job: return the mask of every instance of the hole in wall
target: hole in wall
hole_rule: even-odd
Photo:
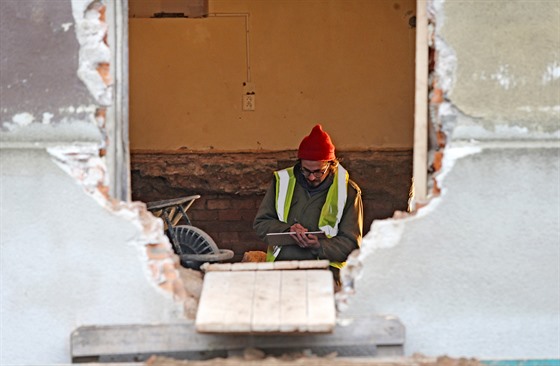
[[[246,252],[264,252],[266,247],[255,234],[252,225],[258,206],[271,180],[273,171],[293,165],[298,144],[315,123],[321,123],[333,138],[338,156],[363,191],[365,235],[373,220],[392,217],[394,212],[407,212],[411,193],[412,171],[412,141],[414,118],[415,1],[399,1],[392,3],[348,1],[317,9],[301,4],[269,3],[265,6],[250,0],[239,2],[235,10],[218,1],[197,1],[202,11],[197,16],[171,17],[154,16],[163,13],[181,13],[178,9],[145,8],[146,3],[129,0],[130,133],[132,200],[150,202],[200,195],[188,210],[190,223],[208,234],[219,248],[235,252],[230,262],[240,262]]]

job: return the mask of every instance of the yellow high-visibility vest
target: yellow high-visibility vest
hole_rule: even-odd
[[[336,169],[333,182],[328,191],[326,199],[321,211],[318,224],[319,229],[324,232],[328,238],[336,236],[338,232],[338,228],[347,198],[347,188],[349,177],[348,172],[339,164]],[[294,166],[286,169],[274,172],[276,180],[276,210],[279,220],[287,223],[290,208],[296,182],[296,178],[294,172]],[[281,251],[282,247],[268,245],[266,258],[267,262],[273,262]],[[331,262],[330,265],[337,268],[342,268],[345,262]]]

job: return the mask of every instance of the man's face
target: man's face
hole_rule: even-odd
[[[307,181],[310,186],[315,187],[322,183],[328,175],[329,167],[330,165],[328,161],[319,161],[305,160],[301,160],[301,170],[303,175]]]

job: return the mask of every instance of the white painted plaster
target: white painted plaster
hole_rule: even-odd
[[[154,218],[147,217],[141,204],[124,205],[122,209],[109,210],[84,193],[84,187],[55,164],[51,155],[41,149],[5,149],[1,153],[2,182],[0,186],[2,247],[0,277],[2,291],[0,311],[2,322],[0,364],[25,364],[29,365],[66,364],[70,362],[70,333],[81,325],[139,324],[162,323],[183,321],[181,304],[173,300],[170,294],[159,289],[148,273],[144,242],[156,239],[143,232],[154,228],[142,224]],[[91,185],[100,177],[97,173],[75,172]],[[78,154],[77,159],[86,157]]]
[[[490,79],[496,81],[504,90],[508,90],[516,86],[517,82],[514,76],[510,73],[508,64],[498,66],[498,70],[490,75]]]
[[[547,65],[545,72],[543,73],[542,80],[542,85],[546,85],[556,80],[560,80],[560,63],[557,61],[553,61],[551,64]]]
[[[477,154],[482,151],[480,146],[476,144],[471,144],[473,145],[467,146],[453,147],[453,145],[445,150],[443,157],[442,166],[439,172],[434,176],[441,190],[440,196],[442,197],[446,194],[446,189],[444,184],[444,180],[446,176],[450,173],[458,160],[470,155]],[[431,204],[419,210],[419,218],[433,209]]]
[[[31,124],[35,119],[34,115],[30,113],[26,112],[22,112],[16,114],[12,116],[12,120],[10,121],[3,121],[3,127],[9,131],[13,131],[18,129],[18,128],[27,126]]]
[[[538,131],[537,129],[530,130],[526,127],[506,124],[499,124],[492,126],[492,130],[487,129],[482,125],[474,123],[464,123],[454,127],[452,138],[454,140],[460,140],[464,139],[468,140],[475,139],[480,140],[503,139],[538,139],[547,140],[560,138],[560,129],[553,132]]]
[[[148,261],[145,244],[163,243],[167,246],[170,253],[172,252],[171,244],[164,232],[164,227],[162,219],[153,216],[147,211],[146,206],[143,202],[123,202],[111,199],[107,196],[103,189],[109,185],[105,162],[99,155],[99,147],[94,144],[83,144],[81,145],[73,145],[52,147],[47,149],[58,166],[80,183],[86,193],[92,197],[103,207],[132,224],[138,231],[133,243],[139,250],[140,255],[147,263],[142,267],[145,269],[146,281],[154,283],[154,276],[157,284],[164,282],[163,267],[164,263],[173,263],[173,258],[155,261]],[[157,287],[156,288],[167,296],[170,295]],[[158,270],[155,274],[153,271],[154,265]],[[151,264],[152,270],[148,269]]]
[[[106,106],[110,105],[112,100],[112,92],[111,87],[105,84],[97,69],[99,63],[109,63],[111,59],[109,47],[105,44],[103,40],[107,32],[107,25],[100,21],[100,16],[99,11],[95,8],[87,9],[92,0],[72,0],[72,10],[75,23],[76,35],[80,45],[79,56],[79,67],[77,73],[78,77],[83,81],[91,94],[99,104]]]
[[[61,24],[62,29],[63,27],[64,32],[67,32],[73,24],[74,23],[65,23]]]
[[[73,117],[64,117],[60,120],[51,120],[49,124],[37,123],[33,123],[27,126],[23,127],[12,124],[5,124],[4,127],[11,133],[0,133],[0,141],[3,147],[24,147],[57,146],[61,144],[71,144],[92,143],[99,144],[102,138],[101,132],[98,126],[91,122],[86,122],[91,116],[81,119]]]
[[[438,49],[438,62],[436,65],[436,72],[438,76],[438,86],[448,94],[451,95],[455,82],[455,76],[457,61],[456,55],[452,47],[448,45],[442,37],[436,34],[436,49]]]
[[[434,38],[435,38],[435,44],[438,54],[437,59],[438,61],[435,66],[435,71],[438,76],[438,85],[442,90],[451,95],[455,81],[455,75],[457,60],[455,52],[451,46],[445,41],[441,35],[441,31],[446,21],[443,11],[445,0],[434,0],[429,3],[429,8],[432,13],[434,18],[437,14],[437,19]]]
[[[363,241],[361,275],[355,281],[355,295],[350,299],[343,316],[347,318],[377,314],[391,314],[397,316],[406,326],[406,354],[411,355],[417,352],[433,356],[524,359],[529,358],[560,358],[560,328],[560,265],[559,227],[560,217],[560,165],[558,148],[512,148],[476,146],[480,153],[466,154],[469,150],[448,148],[443,155],[456,155],[454,166],[445,176],[443,196],[438,198],[437,207],[426,214],[410,216],[398,223],[388,220],[396,232],[390,235],[383,235],[383,225],[374,225]],[[432,202],[418,213],[431,207]]]
[[[60,113],[64,113],[64,112],[73,114],[75,111],[75,107],[73,106],[70,106],[66,107],[60,107],[59,110]]]
[[[34,118],[32,114],[25,112],[21,113],[19,113],[13,116],[12,121],[17,125],[24,126],[29,124],[33,122]]]
[[[54,116],[52,113],[48,112],[44,112],[43,114],[42,123],[45,124],[49,124]]]
[[[27,127],[25,131],[30,131],[31,134],[33,129],[28,129],[36,120],[44,125],[58,124],[59,125],[69,125],[73,123],[90,120],[94,125],[99,126],[99,124],[96,120],[94,115],[97,109],[96,105],[91,104],[89,105],[70,106],[66,107],[58,108],[58,113],[55,111],[44,111],[41,116],[40,121],[36,119],[32,113],[26,112],[20,112],[13,115],[11,120],[6,120],[2,121],[2,124],[7,131],[14,132],[19,130],[23,127]],[[7,112],[6,107],[3,112]]]
[[[539,106],[535,107],[531,106],[521,106],[516,109],[523,112],[531,113],[535,111],[542,112],[550,112],[556,114],[560,113],[560,105],[554,105],[552,106]]]

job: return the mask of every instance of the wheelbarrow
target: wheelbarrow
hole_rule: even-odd
[[[230,259],[234,256],[233,251],[226,249],[220,249],[209,235],[199,228],[193,226],[186,212],[194,202],[201,195],[195,195],[173,199],[157,201],[147,203],[147,209],[155,216],[163,219],[165,227],[165,232],[172,244],[175,253],[180,257],[182,266],[188,268],[199,269],[202,264],[208,262],[218,262]],[[185,224],[177,225],[182,219]]]

